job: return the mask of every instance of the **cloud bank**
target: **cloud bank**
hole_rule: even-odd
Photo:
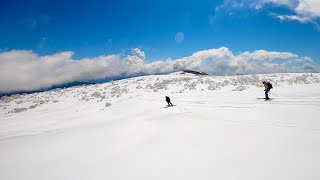
[[[31,91],[74,82],[86,82],[106,78],[127,77],[140,75],[168,73],[187,69],[201,71],[214,74],[231,74],[269,73],[292,72],[307,72],[314,71],[313,60],[307,57],[303,57],[289,52],[279,52],[262,50],[258,50],[251,52],[247,51],[235,54],[225,46],[217,49],[212,49],[196,52],[190,56],[174,60],[156,61],[149,63],[144,62],[146,57],[144,52],[137,48],[133,49],[129,55],[107,55],[91,58],[77,59],[79,60],[71,59],[74,53],[69,51],[46,56],[40,56],[32,51],[20,50],[14,50],[0,53],[0,93],[10,93],[20,91]]]

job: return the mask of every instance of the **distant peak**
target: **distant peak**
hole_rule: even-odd
[[[184,73],[188,73],[198,75],[209,75],[206,73],[197,71],[189,70],[185,70],[181,72]]]

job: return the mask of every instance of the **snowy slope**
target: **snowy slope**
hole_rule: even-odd
[[[253,179],[266,180],[301,179],[316,180],[320,179],[320,123],[319,119],[320,111],[320,74],[281,74],[234,76],[199,76],[175,73],[168,75],[145,76],[100,84],[75,87],[31,94],[2,97],[0,103],[0,179],[107,179]],[[256,98],[264,96],[261,82],[265,80],[270,81],[274,87],[270,96],[273,100],[267,101]],[[176,106],[167,108],[164,95],[168,95]]]

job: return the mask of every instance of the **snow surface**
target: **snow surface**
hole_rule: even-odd
[[[192,180],[196,179],[251,180],[299,180],[303,179],[320,180],[320,110],[320,74],[284,74],[229,76],[199,76],[175,73],[168,75],[146,76],[93,85],[81,86],[38,93],[2,97],[0,103],[0,180],[22,180],[94,179],[123,180],[134,179],[145,180],[153,179]],[[273,100],[256,99],[264,96],[262,80],[270,81],[274,87],[270,95]],[[169,95],[175,107],[166,107],[165,95]]]

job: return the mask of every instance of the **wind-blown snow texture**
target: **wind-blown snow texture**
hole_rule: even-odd
[[[320,74],[280,74],[233,76],[198,76],[187,74],[175,73],[169,75],[145,76],[100,84],[75,87],[31,94],[7,96],[1,98],[0,105],[0,179],[9,180],[31,179],[35,180],[50,179],[96,179],[122,180],[133,179],[170,179],[174,180],[181,179],[226,179],[267,180],[300,179],[316,180],[320,179],[320,118]],[[256,98],[264,96],[262,80],[270,81],[274,87],[270,94],[271,102]],[[169,95],[175,107],[166,108],[165,95]]]

